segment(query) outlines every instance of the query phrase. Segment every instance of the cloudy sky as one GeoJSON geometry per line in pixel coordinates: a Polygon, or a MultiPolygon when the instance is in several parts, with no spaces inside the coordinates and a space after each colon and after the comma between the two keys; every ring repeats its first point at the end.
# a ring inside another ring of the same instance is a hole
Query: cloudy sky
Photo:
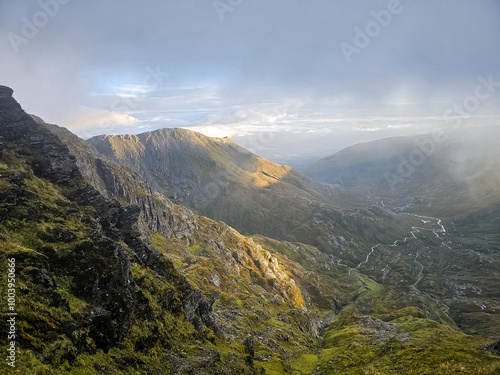
{"type": "Polygon", "coordinates": [[[119,0],[42,0],[32,1],[0,0],[0,83],[14,88],[15,97],[29,113],[37,114],[45,120],[68,128],[84,138],[103,133],[137,133],[164,127],[185,127],[212,136],[228,136],[255,152],[279,162],[296,163],[330,154],[352,144],[384,137],[428,132],[438,127],[449,127],[462,117],[461,126],[500,125],[500,2],[496,0],[386,0],[382,1],[322,0],[151,0],[145,1],[119,0]]]}

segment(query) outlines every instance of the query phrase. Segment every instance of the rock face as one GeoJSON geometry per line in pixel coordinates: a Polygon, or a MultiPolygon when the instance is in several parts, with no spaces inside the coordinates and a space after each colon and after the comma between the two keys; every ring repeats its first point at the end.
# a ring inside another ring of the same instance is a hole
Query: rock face
{"type": "Polygon", "coordinates": [[[157,131],[136,135],[110,136],[98,136],[88,140],[100,152],[115,161],[130,167],[144,176],[153,187],[177,203],[189,207],[199,214],[213,218],[223,220],[245,234],[259,233],[277,238],[287,237],[294,226],[309,220],[308,214],[311,210],[309,201],[316,206],[327,198],[328,193],[326,188],[310,179],[299,174],[290,167],[279,165],[256,156],[227,139],[210,138],[185,129],[162,129],[157,131]],[[302,211],[295,206],[301,206],[302,211]]]}
{"type": "Polygon", "coordinates": [[[81,177],[80,173],[75,163],[75,158],[70,155],[67,147],[58,140],[56,136],[41,126],[36,124],[32,118],[23,111],[21,107],[12,96],[13,90],[4,86],[0,86],[0,121],[2,125],[0,132],[4,142],[15,142],[30,150],[35,157],[32,163],[32,167],[35,173],[56,183],[62,183],[67,182],[71,179],[81,177]]]}
{"type": "Polygon", "coordinates": [[[0,99],[11,98],[13,94],[13,90],[9,87],[0,85],[0,99]]]}
{"type": "Polygon", "coordinates": [[[479,350],[480,352],[484,353],[488,352],[494,355],[499,356],[500,356],[500,339],[497,339],[494,343],[487,345],[482,346],[479,350]]]}

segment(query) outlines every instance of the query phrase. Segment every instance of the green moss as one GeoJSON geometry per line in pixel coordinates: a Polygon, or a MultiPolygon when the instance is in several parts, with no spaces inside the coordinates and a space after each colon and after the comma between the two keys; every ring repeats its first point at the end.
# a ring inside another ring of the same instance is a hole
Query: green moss
{"type": "Polygon", "coordinates": [[[68,303],[70,310],[71,314],[81,313],[84,309],[88,307],[88,303],[76,297],[70,292],[72,288],[73,284],[73,277],[67,276],[60,276],[55,279],[57,284],[57,291],[62,298],[68,303]]]}
{"type": "Polygon", "coordinates": [[[354,312],[354,306],[343,310],[339,316],[334,318],[325,331],[322,349],[319,353],[321,371],[330,372],[340,372],[348,374],[398,374],[402,372],[406,374],[452,374],[458,372],[466,374],[494,374],[500,367],[500,358],[478,353],[476,349],[487,341],[477,337],[469,336],[431,320],[422,317],[422,312],[418,309],[413,307],[405,308],[385,317],[390,323],[401,325],[397,335],[407,335],[405,341],[401,341],[397,338],[392,338],[381,344],[377,345],[370,344],[371,338],[367,333],[369,329],[363,329],[359,316],[354,312]]]}
{"type": "Polygon", "coordinates": [[[291,373],[286,364],[273,358],[270,358],[267,362],[263,361],[256,361],[257,364],[264,369],[266,375],[274,375],[289,374],[291,373]]]}
{"type": "Polygon", "coordinates": [[[405,318],[407,319],[412,317],[417,318],[425,318],[425,314],[424,313],[420,308],[413,306],[409,306],[379,317],[383,320],[386,321],[392,321],[397,322],[397,319],[401,318],[405,318]]]}
{"type": "Polygon", "coordinates": [[[187,249],[191,254],[195,256],[200,255],[200,254],[202,251],[202,249],[200,245],[198,244],[194,245],[192,245],[187,247],[187,249]]]}

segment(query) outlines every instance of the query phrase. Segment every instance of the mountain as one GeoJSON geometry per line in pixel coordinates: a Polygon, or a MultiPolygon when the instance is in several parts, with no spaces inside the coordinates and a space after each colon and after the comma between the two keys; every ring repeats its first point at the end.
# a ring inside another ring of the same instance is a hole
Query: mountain
{"type": "MultiPolygon", "coordinates": [[[[1,371],[25,374],[288,374],[339,373],[351,374],[432,373],[497,374],[500,368],[498,329],[494,302],[498,291],[489,275],[499,274],[496,254],[488,252],[489,247],[475,248],[474,254],[462,246],[470,237],[456,237],[443,231],[436,219],[390,213],[377,206],[367,213],[395,220],[409,231],[395,242],[371,244],[364,258],[349,253],[346,239],[339,238],[339,252],[335,257],[309,244],[277,240],[261,235],[246,237],[222,221],[200,216],[174,203],[155,189],[140,173],[101,154],[95,147],[64,129],[25,113],[12,96],[12,90],[0,85],[0,263],[3,269],[15,267],[15,364],[10,354],[1,371]],[[439,252],[439,263],[433,262],[439,252]]],[[[342,215],[363,221],[363,211],[352,210],[342,215]]],[[[6,319],[0,322],[1,337],[12,331],[6,319]]],[[[3,296],[10,287],[4,276],[0,283],[3,296]]],[[[9,354],[10,343],[0,340],[0,350],[9,354]]],[[[368,239],[352,238],[352,242],[361,244],[368,239]]]]}
{"type": "MultiPolygon", "coordinates": [[[[22,320],[17,325],[17,342],[21,350],[16,364],[29,373],[47,373],[54,369],[61,373],[85,371],[88,367],[96,373],[111,371],[125,372],[130,366],[138,371],[197,371],[202,368],[209,373],[255,373],[262,367],[254,364],[254,344],[259,345],[258,355],[276,358],[277,364],[282,362],[280,345],[268,345],[279,335],[294,336],[297,348],[309,347],[309,339],[317,337],[321,323],[315,306],[307,301],[291,276],[269,252],[225,225],[195,215],[190,211],[174,204],[153,189],[138,174],[108,160],[83,141],[67,131],[26,115],[12,98],[12,90],[0,87],[0,98],[2,149],[1,199],[2,265],[7,265],[7,258],[15,259],[18,288],[17,311],[22,320]],[[195,275],[178,273],[174,248],[182,252],[178,259],[192,263],[196,255],[200,262],[195,275]],[[251,325],[256,314],[264,315],[273,328],[253,339],[258,325],[251,325]],[[278,329],[282,314],[293,317],[293,322],[278,329]],[[237,326],[232,323],[234,316],[242,318],[237,326]],[[201,269],[208,274],[205,279],[199,279],[201,269]]],[[[2,332],[6,332],[7,324],[2,320],[2,332]]]]}
{"type": "Polygon", "coordinates": [[[135,135],[97,136],[89,140],[99,152],[122,164],[126,165],[139,172],[157,189],[176,202],[189,207],[207,216],[224,220],[248,234],[259,233],[281,238],[286,237],[288,233],[296,231],[303,223],[304,215],[311,215],[312,209],[308,205],[316,206],[329,201],[328,189],[314,181],[298,173],[290,167],[276,164],[259,157],[240,147],[227,138],[210,138],[198,133],[183,129],[162,129],[157,131],[135,135]]]}
{"type": "MultiPolygon", "coordinates": [[[[391,212],[408,214],[421,218],[424,223],[435,220],[442,226],[442,231],[433,233],[438,241],[433,245],[431,239],[426,240],[423,248],[416,253],[419,259],[425,253],[427,265],[421,264],[426,273],[419,282],[421,289],[433,296],[437,292],[434,287],[440,273],[444,290],[450,285],[461,286],[445,298],[450,307],[455,305],[454,321],[463,329],[469,332],[478,332],[479,327],[499,327],[500,320],[497,316],[498,295],[495,291],[500,285],[496,270],[500,254],[500,188],[500,150],[497,144],[500,137],[500,127],[451,130],[439,133],[384,139],[352,146],[316,162],[304,169],[304,173],[341,191],[350,191],[349,199],[361,206],[376,204],[391,212]],[[474,305],[484,311],[486,307],[477,300],[487,296],[493,308],[489,317],[490,323],[483,322],[474,305]],[[473,284],[476,292],[466,292],[473,284]],[[485,261],[489,266],[485,268],[485,261]]],[[[419,225],[414,228],[418,230],[424,225],[419,225]]]]}
{"type": "Polygon", "coordinates": [[[373,242],[391,242],[400,237],[406,232],[409,222],[374,207],[352,208],[342,202],[342,207],[337,205],[334,190],[303,175],[290,167],[277,164],[257,156],[237,145],[228,138],[212,138],[184,129],[161,129],[136,135],[107,135],[94,137],[88,140],[97,150],[119,164],[129,167],[146,178],[151,185],[177,203],[188,207],[197,213],[218,220],[222,220],[246,235],[260,234],[277,239],[302,242],[316,246],[326,253],[337,257],[341,253],[348,254],[346,261],[353,266],[366,256],[373,242]]]}
{"type": "Polygon", "coordinates": [[[391,207],[406,210],[410,205],[418,212],[426,212],[431,215],[442,216],[450,218],[479,212],[500,205],[500,150],[497,143],[500,138],[500,127],[445,130],[441,133],[418,135],[420,136],[390,138],[352,146],[312,164],[303,170],[305,174],[317,180],[330,184],[338,184],[346,188],[363,189],[364,193],[370,197],[378,197],[391,207]]]}
{"type": "MultiPolygon", "coordinates": [[[[261,190],[251,184],[250,166],[258,164],[262,174],[269,175],[273,169],[283,167],[256,156],[236,145],[228,139],[210,138],[187,130],[177,129],[163,129],[138,135],[102,136],[92,139],[91,143],[115,160],[133,168],[142,175],[147,175],[149,169],[156,172],[148,177],[157,188],[175,186],[172,181],[188,181],[195,191],[198,185],[224,186],[224,190],[206,203],[207,210],[202,212],[214,219],[221,219],[221,208],[227,208],[227,219],[238,217],[244,211],[259,209],[256,219],[259,223],[269,223],[259,233],[274,238],[301,242],[315,246],[329,257],[331,263],[361,271],[384,286],[402,281],[409,284],[396,289],[400,292],[418,286],[418,306],[426,311],[427,315],[444,323],[452,321],[466,331],[493,337],[500,334],[499,316],[494,312],[500,302],[494,290],[500,285],[500,280],[494,276],[487,278],[476,275],[487,273],[497,275],[499,234],[495,227],[496,210],[489,200],[481,207],[488,207],[480,221],[464,216],[450,219],[440,215],[446,213],[420,203],[422,209],[411,215],[398,214],[430,197],[408,195],[406,189],[400,194],[379,189],[372,180],[363,188],[354,183],[348,185],[327,187],[313,182],[292,169],[277,182],[261,190]],[[300,223],[301,231],[285,232],[284,237],[269,228],[278,217],[268,217],[270,210],[274,215],[293,216],[295,224],[300,223]],[[487,312],[478,314],[476,306],[488,306],[487,312]],[[461,292],[465,289],[485,291],[478,294],[461,292]],[[310,202],[303,197],[310,192],[315,196],[310,202]],[[155,176],[166,175],[161,186],[155,176]],[[434,306],[431,295],[437,297],[440,303],[434,306]],[[147,167],[151,160],[162,160],[153,166],[147,167]],[[220,175],[229,176],[222,183],[217,179],[220,175]],[[435,284],[448,286],[436,291],[435,284]],[[416,239],[410,244],[408,238],[416,239]],[[138,149],[142,152],[129,151],[138,149]]],[[[389,153],[393,159],[406,150],[410,159],[414,145],[427,145],[430,139],[426,137],[388,139],[367,147],[362,145],[352,148],[366,150],[353,156],[357,164],[377,162],[389,153]]],[[[432,184],[422,177],[415,179],[423,186],[435,186],[455,192],[438,161],[429,163],[440,171],[432,173],[426,172],[433,177],[432,184]]],[[[378,179],[384,174],[371,165],[366,170],[372,173],[367,175],[378,179]]],[[[238,230],[248,231],[248,223],[235,220],[238,230]]],[[[495,149],[491,146],[482,148],[486,161],[495,149]]],[[[451,138],[444,146],[453,149],[457,144],[457,139],[451,138]]],[[[461,156],[462,164],[475,162],[473,157],[461,156]]],[[[462,146],[450,159],[454,160],[466,147],[462,146]]],[[[462,181],[454,168],[456,184],[462,181]]],[[[448,154],[436,148],[436,156],[448,154]]],[[[354,177],[365,178],[363,174],[352,172],[354,177]]],[[[472,137],[468,135],[461,137],[470,143],[472,137]]],[[[468,154],[473,155],[473,147],[468,146],[468,154]]],[[[196,200],[188,201],[192,208],[196,200]]],[[[469,179],[470,183],[478,184],[476,180],[469,179]]]]}

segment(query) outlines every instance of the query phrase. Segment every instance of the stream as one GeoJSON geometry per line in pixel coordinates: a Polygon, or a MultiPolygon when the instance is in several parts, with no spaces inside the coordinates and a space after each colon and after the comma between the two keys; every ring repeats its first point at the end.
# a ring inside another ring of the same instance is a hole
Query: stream
{"type": "MultiPolygon", "coordinates": [[[[429,227],[419,226],[411,226],[410,235],[399,240],[394,241],[389,247],[395,247],[399,244],[404,244],[411,239],[418,239],[416,234],[422,231],[430,231],[440,240],[442,240],[441,247],[445,247],[451,249],[452,241],[446,241],[443,237],[446,233],[446,229],[442,223],[442,219],[434,217],[407,213],[402,213],[402,215],[409,215],[420,219],[424,225],[429,227]]],[[[423,277],[425,267],[418,259],[420,255],[419,249],[417,250],[415,255],[412,260],[418,268],[417,280],[410,286],[417,294],[427,294],[418,289],[418,286],[423,277]]],[[[350,275],[353,270],[359,269],[362,265],[367,263],[377,247],[381,246],[381,242],[371,247],[371,249],[364,260],[359,263],[354,267],[348,267],[350,275]]],[[[387,211],[386,206],[381,198],[378,198],[379,205],[377,207],[387,211]]],[[[368,195],[367,198],[371,198],[368,195]]]]}

